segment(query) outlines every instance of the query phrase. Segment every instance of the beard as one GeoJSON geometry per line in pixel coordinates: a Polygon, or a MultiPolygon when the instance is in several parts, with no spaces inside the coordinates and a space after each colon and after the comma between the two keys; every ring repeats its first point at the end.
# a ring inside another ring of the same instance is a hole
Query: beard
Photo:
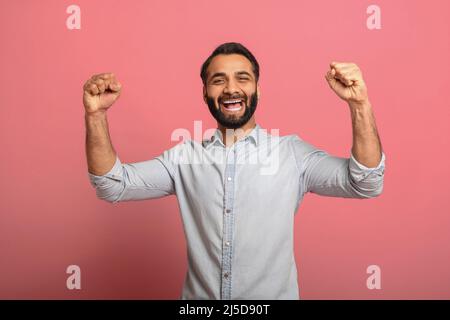
{"type": "Polygon", "coordinates": [[[217,122],[221,125],[226,128],[235,129],[239,128],[245,125],[251,118],[256,110],[257,105],[258,101],[256,91],[250,96],[250,104],[248,104],[248,100],[244,98],[244,106],[245,108],[243,116],[238,117],[227,115],[222,112],[220,105],[217,107],[213,98],[207,96],[207,102],[210,112],[217,122]]]}

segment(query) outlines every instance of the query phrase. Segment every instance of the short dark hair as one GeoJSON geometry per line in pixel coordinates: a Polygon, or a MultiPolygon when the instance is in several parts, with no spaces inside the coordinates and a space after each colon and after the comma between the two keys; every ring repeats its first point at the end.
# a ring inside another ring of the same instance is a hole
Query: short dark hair
{"type": "Polygon", "coordinates": [[[244,56],[250,61],[252,65],[253,73],[255,74],[256,82],[258,82],[259,78],[259,65],[256,59],[252,53],[245,47],[242,44],[234,42],[230,42],[219,45],[206,60],[202,65],[200,75],[204,85],[206,85],[207,75],[207,69],[211,62],[214,57],[221,54],[229,55],[230,54],[239,54],[244,56]]]}

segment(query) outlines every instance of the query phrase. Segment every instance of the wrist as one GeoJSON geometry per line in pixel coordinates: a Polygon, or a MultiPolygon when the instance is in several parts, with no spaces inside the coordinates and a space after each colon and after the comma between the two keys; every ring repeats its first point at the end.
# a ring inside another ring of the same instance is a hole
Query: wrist
{"type": "Polygon", "coordinates": [[[99,111],[91,112],[85,111],[85,118],[88,119],[94,119],[92,120],[99,119],[105,119],[107,114],[106,111],[99,111]]]}
{"type": "Polygon", "coordinates": [[[357,110],[371,109],[371,104],[369,100],[367,99],[360,101],[348,101],[348,104],[351,109],[359,109],[357,110]]]}

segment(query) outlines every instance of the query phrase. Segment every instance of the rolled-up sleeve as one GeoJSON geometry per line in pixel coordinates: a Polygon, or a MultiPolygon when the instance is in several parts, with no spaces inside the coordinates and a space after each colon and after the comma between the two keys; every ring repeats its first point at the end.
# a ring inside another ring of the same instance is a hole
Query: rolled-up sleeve
{"type": "Polygon", "coordinates": [[[88,176],[91,184],[96,190],[97,198],[113,203],[124,201],[141,200],[164,197],[175,193],[174,188],[173,178],[163,164],[160,159],[156,158],[145,161],[133,163],[123,164],[117,155],[115,163],[111,170],[105,174],[100,176],[92,174],[88,172],[88,176]]]}
{"type": "Polygon", "coordinates": [[[304,193],[310,192],[324,196],[350,198],[357,198],[361,199],[377,197],[382,193],[384,180],[385,160],[385,154],[382,152],[381,160],[377,166],[373,168],[368,168],[357,161],[350,152],[350,158],[335,157],[329,154],[326,151],[319,149],[295,136],[294,143],[294,152],[298,166],[300,170],[300,178],[304,193]]]}
{"type": "Polygon", "coordinates": [[[352,153],[349,162],[349,172],[351,180],[352,180],[361,192],[370,196],[377,196],[381,194],[383,189],[384,178],[385,162],[385,155],[383,151],[381,157],[379,164],[376,167],[372,168],[367,167],[363,165],[356,160],[352,153]]]}

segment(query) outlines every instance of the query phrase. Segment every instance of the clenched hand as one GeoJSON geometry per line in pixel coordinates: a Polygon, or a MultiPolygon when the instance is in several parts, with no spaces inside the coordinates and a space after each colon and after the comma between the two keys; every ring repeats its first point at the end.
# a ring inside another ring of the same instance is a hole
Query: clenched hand
{"type": "Polygon", "coordinates": [[[368,97],[367,88],[362,76],[362,72],[357,65],[353,63],[337,62],[332,62],[330,65],[330,70],[326,73],[325,77],[332,90],[342,99],[349,103],[362,103],[368,101],[368,97]]]}
{"type": "Polygon", "coordinates": [[[109,107],[117,100],[121,93],[122,86],[116,79],[114,73],[103,73],[99,74],[93,75],[90,79],[86,81],[83,87],[83,102],[85,109],[86,113],[90,113],[106,112],[109,107]]]}

